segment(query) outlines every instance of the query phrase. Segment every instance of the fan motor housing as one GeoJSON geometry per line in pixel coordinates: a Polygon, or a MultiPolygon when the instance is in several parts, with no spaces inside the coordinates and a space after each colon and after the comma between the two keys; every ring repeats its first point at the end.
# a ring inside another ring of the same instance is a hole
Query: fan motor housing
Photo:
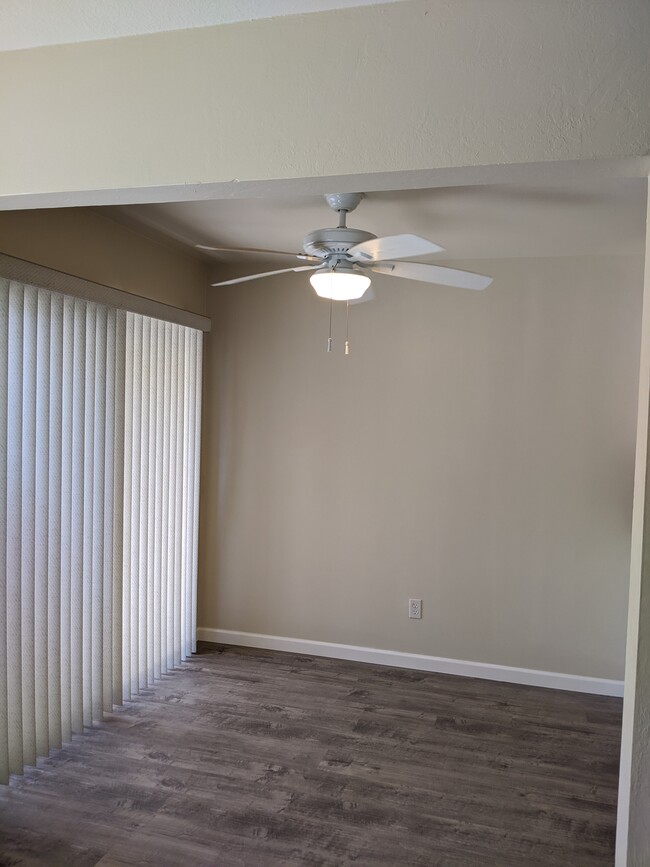
{"type": "Polygon", "coordinates": [[[371,233],[351,228],[325,228],[313,231],[304,237],[303,248],[305,253],[323,258],[330,255],[345,254],[352,247],[365,241],[374,239],[378,236],[371,233]]]}

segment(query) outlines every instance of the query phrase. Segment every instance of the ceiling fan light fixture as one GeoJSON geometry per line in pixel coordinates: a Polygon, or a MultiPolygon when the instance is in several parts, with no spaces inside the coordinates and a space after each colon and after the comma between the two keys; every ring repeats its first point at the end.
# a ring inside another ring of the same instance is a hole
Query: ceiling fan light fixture
{"type": "Polygon", "coordinates": [[[310,281],[315,291],[320,297],[340,301],[348,301],[360,299],[368,288],[371,282],[370,278],[361,273],[349,271],[339,271],[327,269],[315,273],[310,276],[310,281]]]}

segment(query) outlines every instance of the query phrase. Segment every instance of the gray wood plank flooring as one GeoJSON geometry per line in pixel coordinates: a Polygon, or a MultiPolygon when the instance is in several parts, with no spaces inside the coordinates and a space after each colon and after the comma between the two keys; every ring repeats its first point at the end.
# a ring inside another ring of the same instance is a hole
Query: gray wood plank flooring
{"type": "Polygon", "coordinates": [[[119,867],[123,865],[213,865],[233,867],[244,865],[464,865],[595,867],[612,864],[621,715],[621,700],[260,650],[202,645],[198,655],[134,702],[115,711],[106,722],[0,789],[0,865],[47,865],[119,867]]]}

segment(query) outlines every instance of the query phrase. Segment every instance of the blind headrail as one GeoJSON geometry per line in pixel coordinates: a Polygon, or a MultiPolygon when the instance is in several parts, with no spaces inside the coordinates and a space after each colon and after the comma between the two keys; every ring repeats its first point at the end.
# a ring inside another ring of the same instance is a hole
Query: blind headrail
{"type": "Polygon", "coordinates": [[[206,332],[211,331],[211,322],[209,318],[157,301],[136,295],[113,287],[88,280],[32,262],[0,253],[0,276],[6,278],[66,295],[73,296],[100,303],[115,308],[174,323],[206,332]]]}

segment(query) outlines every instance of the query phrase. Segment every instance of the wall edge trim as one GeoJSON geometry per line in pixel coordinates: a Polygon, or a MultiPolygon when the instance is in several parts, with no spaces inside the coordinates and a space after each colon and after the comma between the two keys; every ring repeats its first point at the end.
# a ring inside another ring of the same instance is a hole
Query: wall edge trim
{"type": "Polygon", "coordinates": [[[623,681],[530,669],[382,649],[320,641],[215,628],[199,627],[197,631],[197,640],[218,643],[297,653],[454,675],[478,678],[516,684],[616,697],[623,697],[623,681]]]}

